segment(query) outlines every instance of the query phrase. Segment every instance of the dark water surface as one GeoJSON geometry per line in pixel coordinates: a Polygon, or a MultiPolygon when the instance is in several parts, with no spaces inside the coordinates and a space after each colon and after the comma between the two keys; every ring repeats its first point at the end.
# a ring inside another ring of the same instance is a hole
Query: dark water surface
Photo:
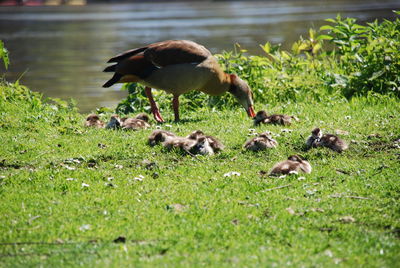
{"type": "MultiPolygon", "coordinates": [[[[324,19],[335,17],[339,12],[344,16],[356,17],[362,22],[385,18],[391,19],[395,17],[392,10],[400,8],[400,0],[372,0],[356,1],[352,0],[301,1],[234,2],[181,2],[159,3],[109,4],[96,4],[77,7],[69,6],[47,7],[0,7],[0,39],[4,41],[10,52],[11,64],[6,76],[11,82],[23,75],[21,82],[34,90],[42,92],[46,96],[65,99],[74,98],[77,102],[81,112],[87,112],[99,106],[113,106],[126,95],[117,85],[107,89],[100,87],[111,75],[101,72],[110,57],[123,51],[149,43],[169,39],[188,39],[196,41],[206,46],[214,53],[233,48],[234,43],[238,42],[253,54],[262,54],[259,44],[267,42],[280,43],[287,48],[301,35],[307,35],[309,27],[318,27],[324,24],[324,19]]],[[[0,73],[4,71],[1,66],[0,73]]]]}

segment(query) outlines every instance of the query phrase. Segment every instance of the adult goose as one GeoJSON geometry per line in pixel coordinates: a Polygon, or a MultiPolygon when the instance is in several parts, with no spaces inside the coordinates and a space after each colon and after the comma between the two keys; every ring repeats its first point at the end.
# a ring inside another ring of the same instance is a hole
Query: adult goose
{"type": "Polygon", "coordinates": [[[254,117],[255,115],[253,104],[252,92],[246,82],[242,80],[236,75],[224,73],[214,56],[203,46],[192,41],[184,40],[168,40],[147,45],[143,47],[130,50],[111,58],[107,63],[116,63],[105,68],[104,72],[114,72],[113,77],[102,86],[109,87],[116,83],[135,82],[145,85],[145,92],[150,102],[151,110],[156,121],[160,122],[164,121],[154,100],[151,91],[152,88],[163,90],[173,95],[173,105],[175,120],[179,121],[179,96],[192,90],[197,90],[213,96],[220,95],[226,92],[230,92],[245,109],[250,117],[254,117]]]}

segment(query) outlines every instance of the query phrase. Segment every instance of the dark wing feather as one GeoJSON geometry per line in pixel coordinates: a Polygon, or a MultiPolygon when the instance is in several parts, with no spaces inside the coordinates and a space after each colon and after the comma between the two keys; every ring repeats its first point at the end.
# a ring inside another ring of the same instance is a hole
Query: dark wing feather
{"type": "Polygon", "coordinates": [[[124,59],[128,58],[132,56],[142,52],[147,49],[147,47],[143,47],[141,48],[137,48],[130,50],[124,52],[115,56],[109,60],[108,61],[107,63],[118,62],[119,62],[124,59]]]}
{"type": "Polygon", "coordinates": [[[145,58],[150,61],[155,65],[161,67],[177,64],[188,63],[199,63],[203,61],[208,58],[212,54],[205,47],[194,42],[186,40],[169,40],[149,45],[148,47],[144,52],[145,58]]]}

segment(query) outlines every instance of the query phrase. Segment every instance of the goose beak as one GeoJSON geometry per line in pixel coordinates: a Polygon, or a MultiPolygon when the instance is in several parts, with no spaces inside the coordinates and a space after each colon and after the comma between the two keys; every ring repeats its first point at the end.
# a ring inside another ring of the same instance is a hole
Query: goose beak
{"type": "Polygon", "coordinates": [[[248,116],[252,118],[254,118],[256,115],[254,111],[254,109],[252,105],[248,107],[247,112],[248,116]]]}

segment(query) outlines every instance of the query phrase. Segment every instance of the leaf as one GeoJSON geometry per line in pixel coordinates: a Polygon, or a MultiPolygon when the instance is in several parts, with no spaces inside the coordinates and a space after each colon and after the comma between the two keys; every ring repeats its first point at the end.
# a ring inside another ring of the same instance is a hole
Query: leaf
{"type": "Polygon", "coordinates": [[[384,74],[385,72],[385,70],[379,70],[381,71],[374,72],[370,78],[367,80],[372,81],[378,78],[384,74]]]}
{"type": "Polygon", "coordinates": [[[336,20],[335,19],[327,18],[329,19],[325,19],[325,21],[333,23],[336,23],[336,20]]]}
{"type": "Polygon", "coordinates": [[[334,29],[334,27],[329,25],[324,25],[320,27],[320,30],[330,30],[334,29]]]}
{"type": "Polygon", "coordinates": [[[271,51],[271,44],[268,42],[263,45],[260,44],[260,46],[263,50],[265,53],[269,54],[271,51]]]}
{"type": "Polygon", "coordinates": [[[314,55],[318,53],[318,51],[322,48],[321,44],[318,43],[313,47],[312,52],[314,55]]]}
{"type": "Polygon", "coordinates": [[[326,35],[319,35],[317,38],[317,40],[331,40],[334,38],[332,36],[326,35]]]}

